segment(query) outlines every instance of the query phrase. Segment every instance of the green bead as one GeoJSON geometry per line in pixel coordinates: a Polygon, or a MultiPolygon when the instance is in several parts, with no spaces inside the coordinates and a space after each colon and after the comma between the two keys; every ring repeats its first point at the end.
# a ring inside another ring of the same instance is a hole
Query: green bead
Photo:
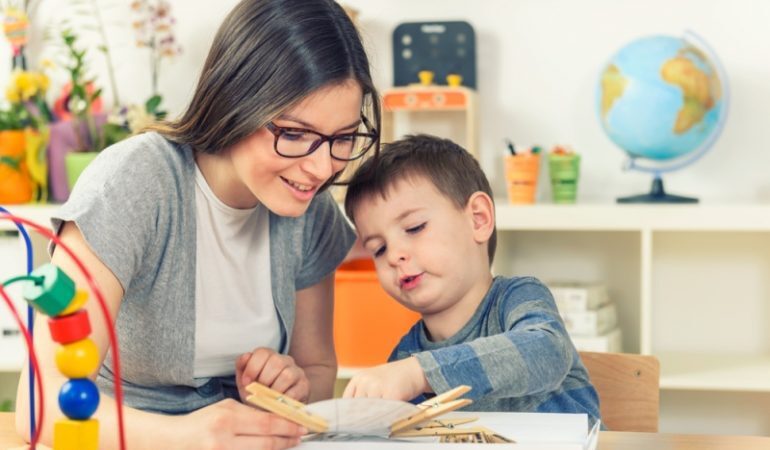
{"type": "Polygon", "coordinates": [[[23,291],[23,297],[38,311],[53,318],[66,309],[74,297],[75,293],[75,283],[61,269],[49,263],[38,268],[29,275],[43,278],[42,283],[27,283],[23,291]]]}

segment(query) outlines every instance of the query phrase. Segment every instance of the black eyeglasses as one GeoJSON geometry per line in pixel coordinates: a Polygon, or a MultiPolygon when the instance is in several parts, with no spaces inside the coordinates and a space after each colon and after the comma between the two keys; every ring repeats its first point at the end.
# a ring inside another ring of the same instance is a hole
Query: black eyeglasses
{"type": "Polygon", "coordinates": [[[299,158],[309,155],[319,148],[323,143],[329,141],[332,158],[342,161],[351,161],[361,157],[379,140],[379,134],[366,118],[362,116],[362,122],[360,127],[365,131],[331,135],[325,135],[311,130],[300,128],[280,127],[269,121],[265,126],[275,137],[274,150],[281,156],[289,158],[299,158]]]}

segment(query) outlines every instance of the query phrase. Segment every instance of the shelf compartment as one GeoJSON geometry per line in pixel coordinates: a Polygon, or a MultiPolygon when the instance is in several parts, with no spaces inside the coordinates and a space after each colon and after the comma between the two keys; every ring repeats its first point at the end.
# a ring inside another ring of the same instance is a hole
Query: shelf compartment
{"type": "Polygon", "coordinates": [[[589,283],[598,282],[606,284],[611,300],[616,303],[618,311],[618,322],[623,332],[623,348],[625,352],[637,353],[641,352],[641,319],[642,315],[641,292],[641,233],[632,231],[601,232],[597,231],[515,231],[498,229],[498,242],[493,271],[496,275],[513,276],[534,276],[546,283],[560,281],[571,281],[589,283]]]}
{"type": "MultiPolygon", "coordinates": [[[[696,354],[745,354],[770,355],[770,262],[770,233],[750,232],[653,232],[651,305],[652,317],[652,337],[651,354],[675,353],[696,354]]],[[[770,370],[766,375],[770,381],[770,370]]]]}

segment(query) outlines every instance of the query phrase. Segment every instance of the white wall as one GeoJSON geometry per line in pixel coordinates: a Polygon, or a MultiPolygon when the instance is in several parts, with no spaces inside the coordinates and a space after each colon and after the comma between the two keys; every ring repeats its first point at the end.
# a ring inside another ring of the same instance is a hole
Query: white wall
{"type": "MultiPolygon", "coordinates": [[[[710,153],[691,167],[665,177],[667,189],[675,193],[698,195],[707,202],[770,202],[770,153],[765,132],[770,122],[770,6],[766,0],[581,0],[344,0],[357,9],[380,89],[392,84],[391,33],[399,22],[466,19],[475,29],[477,37],[477,62],[482,162],[499,195],[504,195],[499,167],[503,136],[522,143],[569,144],[584,155],[580,197],[582,201],[609,201],[617,196],[647,191],[650,178],[645,174],[622,172],[624,156],[603,133],[595,113],[595,88],[599,71],[608,58],[626,42],[650,34],[678,34],[685,29],[695,30],[717,51],[728,73],[732,95],[731,111],[724,133],[710,153]]],[[[162,70],[160,85],[172,114],[182,110],[192,91],[198,73],[218,23],[235,1],[172,0],[184,53],[162,70]]],[[[100,0],[100,4],[114,4],[107,12],[111,28],[110,40],[117,54],[120,90],[122,98],[141,102],[149,93],[149,72],[146,65],[147,54],[133,47],[129,3],[100,0]]],[[[65,0],[41,0],[36,22],[49,23],[55,8],[58,15],[65,0]]],[[[45,53],[37,27],[30,50],[31,59],[45,53]]],[[[96,59],[92,67],[103,73],[102,60],[96,59]]],[[[5,64],[7,48],[1,47],[0,60],[5,64]]]]}
{"type": "Polygon", "coordinates": [[[770,200],[770,180],[764,169],[770,161],[764,130],[770,125],[770,68],[770,30],[766,27],[770,17],[770,2],[759,0],[691,0],[665,1],[595,0],[581,1],[551,0],[407,1],[347,0],[361,11],[361,21],[373,50],[379,84],[386,87],[392,79],[391,32],[399,22],[461,19],[470,22],[476,30],[478,83],[481,105],[481,143],[483,163],[496,187],[500,187],[499,159],[502,136],[509,136],[517,141],[550,145],[557,143],[569,144],[584,155],[581,199],[604,199],[645,190],[650,182],[647,175],[621,172],[624,155],[604,135],[595,114],[595,88],[599,72],[608,58],[623,44],[638,37],[651,34],[679,34],[681,30],[692,29],[708,41],[720,57],[728,73],[732,95],[731,112],[723,135],[709,154],[690,168],[666,177],[669,191],[700,195],[706,201],[741,201],[770,200]]]}

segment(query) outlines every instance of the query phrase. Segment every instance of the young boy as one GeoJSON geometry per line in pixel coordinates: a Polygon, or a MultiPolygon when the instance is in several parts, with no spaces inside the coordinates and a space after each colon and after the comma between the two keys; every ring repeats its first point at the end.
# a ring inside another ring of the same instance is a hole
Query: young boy
{"type": "Polygon", "coordinates": [[[378,397],[403,400],[422,401],[425,393],[440,393],[463,384],[473,387],[466,396],[474,401],[467,410],[586,413],[592,423],[599,417],[598,397],[567,333],[548,288],[536,279],[529,277],[492,277],[491,267],[496,245],[495,213],[490,186],[477,161],[461,147],[451,141],[425,135],[409,137],[386,146],[380,156],[364,162],[350,181],[345,202],[346,213],[354,223],[365,250],[372,255],[380,282],[387,293],[409,309],[419,312],[422,317],[401,340],[386,364],[361,371],[351,378],[343,397],[378,397]]]}

